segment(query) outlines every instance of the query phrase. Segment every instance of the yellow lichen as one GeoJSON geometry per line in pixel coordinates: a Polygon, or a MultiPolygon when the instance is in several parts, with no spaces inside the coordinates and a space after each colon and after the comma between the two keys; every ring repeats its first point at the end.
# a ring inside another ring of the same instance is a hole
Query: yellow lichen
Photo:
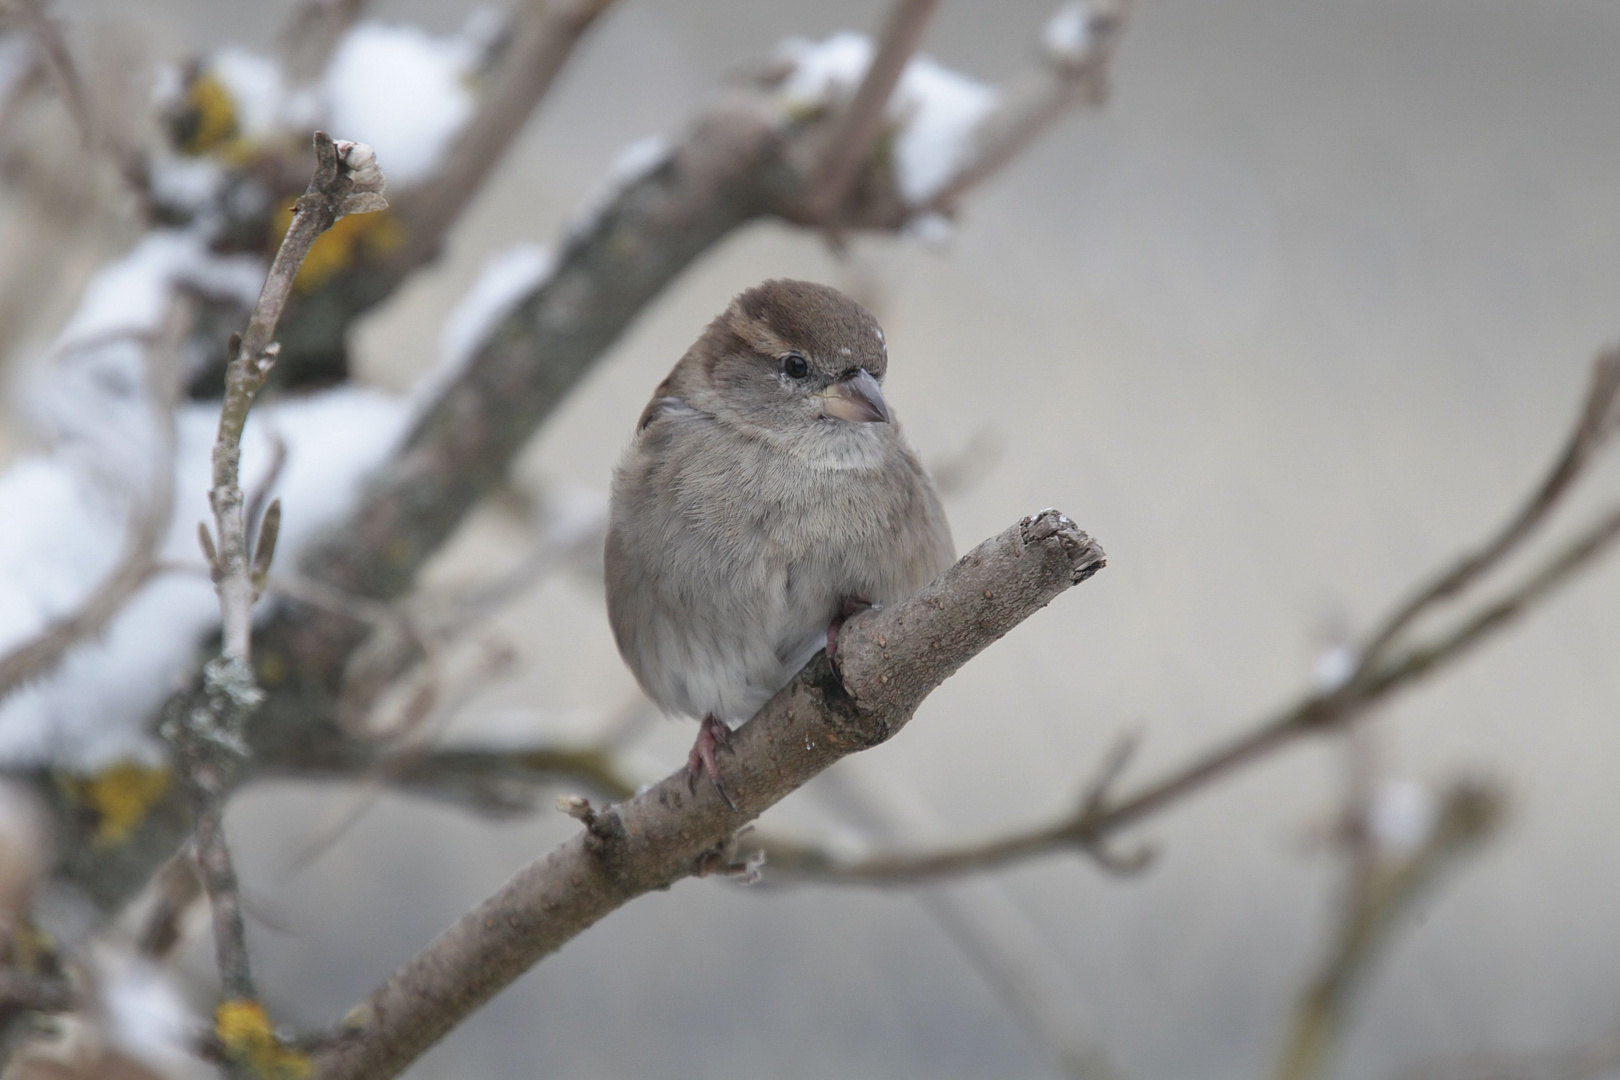
{"type": "Polygon", "coordinates": [[[235,104],[228,90],[220,79],[205,71],[192,80],[186,90],[186,101],[188,132],[180,147],[183,152],[193,155],[207,154],[234,140],[238,133],[239,127],[235,104]]]}
{"type": "Polygon", "coordinates": [[[259,682],[264,686],[277,686],[287,677],[288,667],[285,659],[280,653],[270,652],[265,654],[259,659],[258,670],[259,682]]]}
{"type": "Polygon", "coordinates": [[[98,847],[114,846],[128,839],[153,807],[168,791],[172,777],[168,766],[151,767],[127,759],[89,776],[71,776],[64,778],[63,784],[70,797],[96,814],[94,844],[98,847]]]}
{"type": "MultiPolygon", "coordinates": [[[[314,242],[294,282],[295,289],[306,293],[317,288],[338,272],[351,266],[364,257],[382,255],[399,248],[404,239],[404,229],[390,212],[352,214],[340,219],[314,242]]],[[[274,250],[285,235],[293,219],[293,203],[289,202],[277,214],[272,226],[270,250],[274,250]]]]}
{"type": "Polygon", "coordinates": [[[268,1015],[259,1003],[250,999],[234,998],[220,1002],[215,1011],[215,1033],[230,1061],[256,1080],[301,1080],[312,1072],[308,1056],[285,1047],[277,1038],[268,1015]]]}

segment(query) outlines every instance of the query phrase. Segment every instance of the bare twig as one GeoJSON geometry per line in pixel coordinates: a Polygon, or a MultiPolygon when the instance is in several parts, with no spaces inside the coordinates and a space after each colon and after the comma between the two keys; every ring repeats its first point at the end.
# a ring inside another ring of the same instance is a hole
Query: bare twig
{"type": "Polygon", "coordinates": [[[193,857],[211,907],[223,995],[220,1036],[228,1054],[238,1065],[249,1048],[232,1044],[233,1034],[257,1040],[259,1026],[236,1023],[227,1031],[226,1016],[263,1018],[256,1005],[239,890],[223,828],[224,804],[247,748],[242,734],[247,720],[263,699],[251,669],[252,606],[266,583],[280,515],[278,502],[269,504],[256,543],[250,547],[243,494],[239,482],[240,442],[253,400],[275,362],[274,334],[297,272],[315,239],[345,214],[384,209],[382,177],[369,146],[337,142],[319,131],[315,135],[317,167],[270,269],[244,336],[234,339],[217,439],[213,451],[210,499],[219,539],[214,544],[205,527],[199,532],[220,600],[223,634],[222,655],[204,667],[204,700],[189,707],[182,697],[173,701],[163,730],[176,747],[194,814],[193,857]]]}
{"type": "Polygon", "coordinates": [[[1558,458],[1540,485],[1495,535],[1413,594],[1384,621],[1360,650],[1358,675],[1370,674],[1390,647],[1425,612],[1457,596],[1516,551],[1546,520],[1604,443],[1620,425],[1620,347],[1610,347],[1594,360],[1590,383],[1575,424],[1558,458]]]}
{"type": "Polygon", "coordinates": [[[146,162],[138,151],[119,144],[110,131],[105,130],[92,105],[86,88],[60,26],[46,9],[46,0],[16,0],[15,9],[19,11],[38,44],[86,151],[105,155],[133,194],[145,201],[149,193],[149,178],[146,162]]]}
{"type": "MultiPolygon", "coordinates": [[[[913,898],[958,948],[1011,1013],[1052,1056],[1069,1080],[1120,1080],[1123,1074],[1098,1037],[1098,1026],[1079,987],[1000,878],[985,876],[946,887],[917,890],[913,898]]],[[[864,783],[856,763],[848,763],[823,775],[805,789],[829,811],[873,837],[892,842],[899,829],[937,828],[938,817],[891,775],[864,783]]],[[[756,833],[739,838],[739,849],[746,853],[756,833]]]]}
{"type": "Polygon", "coordinates": [[[951,212],[963,195],[1021,155],[1039,134],[1077,105],[1100,106],[1106,99],[1112,62],[1135,0],[1075,0],[1054,14],[1042,39],[1046,65],[1006,89],[997,108],[979,125],[973,157],[931,199],[927,209],[951,212]]]}
{"type": "Polygon", "coordinates": [[[203,895],[202,884],[185,852],[173,857],[154,878],[152,904],[142,920],[141,929],[136,940],[136,947],[143,956],[159,960],[166,958],[180,941],[182,921],[189,910],[203,895]]]}
{"type": "Polygon", "coordinates": [[[906,723],[921,700],[955,670],[1030,614],[1104,565],[1101,550],[1061,514],[1048,510],[985,542],[909,601],[858,617],[846,626],[840,646],[841,679],[820,655],[732,738],[735,754],[726,759],[736,810],[707,788],[692,796],[679,773],[625,803],[597,812],[589,828],[517,874],[501,891],[462,918],[351,1013],[341,1036],[313,1055],[313,1080],[391,1077],[503,986],[605,915],[649,890],[665,887],[714,864],[738,828],[840,758],[889,739],[906,723]]]}
{"type": "Polygon", "coordinates": [[[938,0],[894,0],[876,51],[863,79],[842,115],[823,160],[813,180],[808,203],[808,218],[835,226],[838,211],[853,180],[868,159],[883,126],[889,102],[905,68],[916,51],[928,22],[938,6],[938,0]]]}
{"type": "Polygon", "coordinates": [[[47,10],[45,0],[16,0],[15,8],[23,18],[46,60],[58,89],[78,131],[83,146],[87,149],[94,149],[101,139],[87,93],[60,26],[47,10]]]}
{"type": "Polygon", "coordinates": [[[331,54],[348,29],[357,21],[365,6],[366,0],[300,0],[281,35],[280,51],[286,76],[294,85],[315,80],[326,70],[331,54]]]}
{"type": "MultiPolygon", "coordinates": [[[[1272,718],[1160,780],[1116,802],[1100,806],[1093,800],[1053,822],[988,840],[931,853],[879,854],[856,860],[841,859],[813,845],[763,837],[757,838],[779,873],[820,880],[897,884],[988,870],[1056,850],[1083,850],[1093,853],[1101,840],[1307,735],[1338,730],[1411,683],[1445,668],[1534,606],[1620,541],[1619,505],[1605,513],[1530,571],[1518,585],[1462,614],[1448,631],[1389,655],[1369,673],[1353,675],[1342,684],[1310,693],[1272,718]]],[[[1595,438],[1580,433],[1604,430],[1592,417],[1612,416],[1619,390],[1610,388],[1612,353],[1604,353],[1570,445],[1595,438]]],[[[1568,473],[1567,456],[1562,454],[1530,505],[1539,505],[1541,492],[1555,491],[1554,500],[1569,490],[1568,480],[1551,481],[1568,473]]],[[[1468,580],[1477,581],[1482,571],[1474,571],[1468,580]]],[[[1550,506],[1536,512],[1543,518],[1550,506]]]]}
{"type": "Polygon", "coordinates": [[[1353,879],[1345,903],[1338,939],[1321,972],[1300,1000],[1276,1073],[1277,1080],[1310,1080],[1321,1075],[1355,992],[1398,918],[1448,868],[1490,836],[1501,818],[1504,798],[1492,787],[1464,781],[1445,794],[1432,834],[1412,854],[1381,860],[1364,886],[1353,879]]]}

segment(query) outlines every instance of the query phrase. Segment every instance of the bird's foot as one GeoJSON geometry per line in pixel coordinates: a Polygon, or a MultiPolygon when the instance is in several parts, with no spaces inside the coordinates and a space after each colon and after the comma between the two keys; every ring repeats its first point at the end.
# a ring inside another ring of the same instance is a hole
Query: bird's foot
{"type": "Polygon", "coordinates": [[[840,611],[835,615],[828,628],[826,643],[826,655],[830,661],[835,660],[839,635],[845,622],[855,615],[872,607],[871,602],[851,597],[845,597],[841,602],[840,611]]]}
{"type": "Polygon", "coordinates": [[[722,782],[716,759],[717,750],[733,753],[730,728],[711,714],[702,719],[697,738],[689,754],[687,766],[687,777],[689,790],[694,796],[699,775],[705,776],[726,804],[733,810],[737,808],[722,782]]]}

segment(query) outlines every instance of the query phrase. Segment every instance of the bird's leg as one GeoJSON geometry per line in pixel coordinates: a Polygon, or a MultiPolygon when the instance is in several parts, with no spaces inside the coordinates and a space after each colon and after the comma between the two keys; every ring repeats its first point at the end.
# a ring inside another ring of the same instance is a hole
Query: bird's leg
{"type": "Polygon", "coordinates": [[[829,660],[835,660],[838,637],[845,622],[855,615],[872,607],[871,602],[852,597],[844,597],[841,602],[840,610],[834,617],[829,625],[827,633],[826,654],[829,660]]]}
{"type": "Polygon", "coordinates": [[[687,769],[688,788],[691,793],[695,794],[699,774],[706,776],[716,791],[731,809],[736,810],[736,806],[723,785],[716,761],[716,749],[733,753],[730,728],[711,714],[703,717],[697,738],[689,754],[687,769]]]}

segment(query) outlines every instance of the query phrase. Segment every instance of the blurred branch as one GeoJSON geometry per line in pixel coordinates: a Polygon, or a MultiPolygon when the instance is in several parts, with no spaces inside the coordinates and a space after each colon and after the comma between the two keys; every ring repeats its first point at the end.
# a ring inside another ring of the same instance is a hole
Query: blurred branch
{"type": "Polygon", "coordinates": [[[1502,817],[1503,797],[1495,788],[1463,781],[1446,793],[1431,834],[1412,855],[1383,859],[1366,878],[1356,873],[1350,874],[1338,940],[1324,966],[1299,1003],[1275,1076],[1279,1080],[1309,1080],[1322,1075],[1329,1053],[1338,1038],[1351,1000],[1398,918],[1462,856],[1475,850],[1494,830],[1502,817]]]}
{"type": "Polygon", "coordinates": [[[1077,106],[1099,107],[1106,102],[1113,59],[1135,0],[1072,0],[1051,17],[1042,36],[1044,64],[1007,88],[997,108],[981,123],[973,156],[923,209],[953,211],[961,197],[1023,153],[1039,134],[1077,106]]]}
{"type": "Polygon", "coordinates": [[[95,114],[86,88],[60,26],[46,9],[46,0],[14,0],[14,10],[18,11],[37,43],[77,130],[83,147],[87,152],[105,155],[132,193],[144,201],[149,195],[149,176],[144,156],[134,149],[119,145],[95,114]]]}
{"type": "Polygon", "coordinates": [[[0,1021],[6,1018],[12,1013],[26,1011],[33,1012],[56,1013],[70,1011],[78,1005],[78,997],[67,979],[59,976],[32,975],[10,968],[0,967],[0,1021]]]}
{"type": "Polygon", "coordinates": [[[1589,388],[1576,423],[1552,469],[1519,510],[1492,537],[1422,588],[1393,612],[1362,647],[1358,675],[1369,675],[1391,645],[1427,611],[1457,596],[1499,564],[1535,533],[1620,424],[1620,347],[1612,347],[1600,353],[1593,366],[1589,388]]]}
{"type": "Polygon", "coordinates": [[[877,48],[858,88],[840,118],[826,154],[814,176],[808,201],[808,217],[836,226],[837,213],[856,174],[867,161],[882,129],[889,101],[938,4],[938,0],[894,0],[877,48]]]}
{"type": "MultiPolygon", "coordinates": [[[[1609,550],[1620,537],[1620,509],[1617,505],[1534,567],[1518,585],[1460,615],[1450,630],[1399,651],[1365,657],[1341,684],[1312,692],[1274,717],[1158,781],[1121,799],[1099,798],[1095,790],[1077,809],[1051,823],[932,853],[884,853],[848,861],[814,845],[759,837],[776,873],[817,880],[877,883],[906,883],[991,869],[1056,850],[1080,850],[1096,855],[1102,842],[1111,835],[1306,736],[1340,729],[1396,692],[1451,665],[1493,633],[1499,632],[1609,550]]],[[[1528,526],[1520,526],[1528,511],[1521,510],[1479,551],[1492,553],[1487,560],[1475,555],[1460,565],[1469,567],[1464,585],[1473,583],[1548,518],[1550,510],[1569,491],[1573,478],[1568,447],[1582,447],[1575,473],[1586,464],[1602,437],[1614,428],[1620,389],[1615,349],[1601,354],[1570,440],[1526,507],[1535,509],[1528,526]]],[[[1381,626],[1410,625],[1409,601],[1381,626]]],[[[1416,596],[1441,595],[1432,586],[1416,596]]],[[[1436,581],[1455,577],[1455,570],[1436,581]]]]}
{"type": "Polygon", "coordinates": [[[148,345],[147,390],[155,439],[148,493],[134,501],[127,529],[129,540],[119,564],[75,612],[53,623],[41,634],[0,657],[0,700],[25,682],[48,674],[75,644],[98,637],[158,568],[157,555],[170,526],[174,502],[175,446],[174,416],[178,392],[177,351],[191,321],[190,303],[177,299],[171,306],[164,327],[148,345]]]}
{"type": "Polygon", "coordinates": [[[47,10],[45,0],[14,0],[13,9],[18,12],[37,43],[85,148],[94,149],[99,141],[99,135],[86,90],[60,26],[47,10]]]}
{"type": "Polygon", "coordinates": [[[193,850],[198,876],[210,901],[223,999],[218,1027],[227,1055],[241,1070],[249,1047],[234,1044],[225,1017],[242,1012],[235,1004],[256,1001],[238,886],[223,828],[224,805],[248,750],[241,733],[263,697],[251,671],[252,608],[268,577],[280,516],[278,501],[266,509],[257,541],[250,547],[244,496],[239,483],[240,443],[250,409],[276,358],[273,338],[296,275],[316,238],[344,215],[383,209],[383,179],[369,146],[332,140],[323,132],[314,133],[317,167],[271,266],[244,336],[233,339],[217,437],[213,450],[211,501],[218,537],[217,546],[204,525],[198,531],[219,597],[223,632],[222,654],[205,666],[202,702],[191,705],[182,694],[171,702],[163,731],[175,747],[195,819],[193,850]]]}
{"type": "Polygon", "coordinates": [[[332,53],[343,37],[358,19],[366,4],[366,0],[300,0],[281,36],[280,52],[286,77],[294,85],[315,80],[326,70],[332,53]]]}
{"type": "MultiPolygon", "coordinates": [[[[1068,1080],[1122,1080],[1123,1074],[1100,1038],[1098,1028],[1084,995],[1043,934],[1012,895],[1004,879],[986,876],[944,887],[918,890],[912,897],[961,952],[1017,1021],[1047,1050],[1068,1080]]],[[[805,790],[828,810],[871,836],[891,841],[901,828],[939,828],[938,816],[892,775],[868,779],[850,765],[828,771],[805,790]]],[[[752,831],[738,840],[739,851],[748,852],[757,833],[752,831]]]]}
{"type": "Polygon", "coordinates": [[[821,654],[732,737],[735,755],[727,759],[736,810],[707,788],[693,796],[679,773],[623,803],[595,813],[583,799],[568,803],[587,828],[523,870],[495,895],[470,912],[397,972],[350,1014],[331,1042],[313,1054],[313,1080],[392,1077],[506,984],[604,916],[634,898],[696,874],[731,870],[732,838],[739,828],[843,756],[885,742],[902,728],[923,698],[973,656],[1061,593],[1103,567],[1102,552],[1092,540],[1056,511],[1046,511],[983,543],[908,601],[855,618],[844,629],[839,652],[841,679],[821,654]]]}
{"type": "Polygon", "coordinates": [[[523,0],[513,41],[499,66],[487,99],[446,152],[443,167],[430,179],[400,196],[397,201],[397,215],[407,228],[407,244],[394,258],[403,275],[437,253],[447,232],[523,128],[582,37],[612,5],[615,0],[523,0]]]}

